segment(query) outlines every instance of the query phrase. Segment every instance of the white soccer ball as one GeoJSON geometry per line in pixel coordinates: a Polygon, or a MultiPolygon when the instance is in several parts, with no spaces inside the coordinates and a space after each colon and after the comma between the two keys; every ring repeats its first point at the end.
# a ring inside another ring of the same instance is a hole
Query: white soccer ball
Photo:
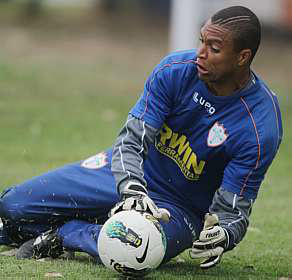
{"type": "Polygon", "coordinates": [[[98,237],[98,250],[100,258],[105,266],[122,274],[128,276],[138,276],[147,274],[153,269],[158,267],[162,261],[166,250],[166,238],[161,225],[153,216],[147,213],[138,212],[134,210],[128,211],[121,211],[109,218],[103,226],[98,237]]]}

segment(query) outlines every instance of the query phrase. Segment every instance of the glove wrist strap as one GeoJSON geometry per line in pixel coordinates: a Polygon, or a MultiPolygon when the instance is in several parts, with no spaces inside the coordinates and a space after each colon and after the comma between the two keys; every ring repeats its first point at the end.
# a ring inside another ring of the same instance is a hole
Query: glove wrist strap
{"type": "Polygon", "coordinates": [[[121,194],[122,197],[126,196],[139,195],[147,195],[148,193],[146,187],[136,181],[129,181],[125,186],[121,194]]]}

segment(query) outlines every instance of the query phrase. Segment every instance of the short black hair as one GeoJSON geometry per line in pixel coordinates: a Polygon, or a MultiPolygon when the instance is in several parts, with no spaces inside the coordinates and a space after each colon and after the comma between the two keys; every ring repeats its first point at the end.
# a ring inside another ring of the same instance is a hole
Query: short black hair
{"type": "Polygon", "coordinates": [[[252,53],[251,60],[252,61],[257,51],[261,41],[261,25],[259,20],[257,16],[249,9],[245,7],[241,6],[232,6],[227,8],[220,10],[214,14],[211,18],[211,24],[217,24],[223,26],[231,31],[233,40],[234,46],[235,51],[240,51],[244,49],[250,49],[252,53]]]}

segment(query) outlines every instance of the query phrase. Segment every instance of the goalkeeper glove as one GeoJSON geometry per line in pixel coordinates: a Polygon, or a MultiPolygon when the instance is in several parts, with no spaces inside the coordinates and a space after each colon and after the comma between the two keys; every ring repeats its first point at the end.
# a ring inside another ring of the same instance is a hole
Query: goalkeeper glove
{"type": "Polygon", "coordinates": [[[165,222],[169,222],[170,216],[171,216],[168,210],[163,208],[158,208],[153,201],[148,195],[146,188],[142,184],[135,182],[130,181],[123,190],[121,194],[121,201],[116,204],[110,211],[109,216],[113,216],[115,214],[120,211],[127,210],[134,210],[144,212],[148,212],[156,218],[165,222]]]}
{"type": "Polygon", "coordinates": [[[219,225],[219,220],[217,215],[208,213],[205,216],[204,227],[200,234],[199,239],[193,242],[193,245],[189,252],[191,258],[195,259],[200,258],[204,258],[204,260],[200,263],[200,267],[206,269],[214,266],[219,263],[224,252],[228,237],[228,232],[219,225]]]}

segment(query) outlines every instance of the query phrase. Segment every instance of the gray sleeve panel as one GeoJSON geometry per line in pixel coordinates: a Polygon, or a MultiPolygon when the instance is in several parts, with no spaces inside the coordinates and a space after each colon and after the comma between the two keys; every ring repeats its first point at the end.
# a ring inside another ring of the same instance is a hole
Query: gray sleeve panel
{"type": "Polygon", "coordinates": [[[127,120],[116,140],[113,150],[112,161],[112,165],[111,169],[114,176],[119,193],[121,193],[126,184],[130,181],[138,182],[146,187],[146,182],[144,178],[143,165],[144,159],[148,152],[149,144],[154,142],[155,137],[159,130],[150,126],[143,121],[131,115],[129,115],[127,120]]]}
{"type": "Polygon", "coordinates": [[[253,200],[249,200],[241,196],[239,196],[226,190],[221,187],[215,194],[213,201],[209,209],[210,213],[216,213],[219,218],[219,223],[228,233],[228,238],[225,251],[233,249],[243,238],[247,230],[249,223],[249,214],[250,216],[253,200]]]}

